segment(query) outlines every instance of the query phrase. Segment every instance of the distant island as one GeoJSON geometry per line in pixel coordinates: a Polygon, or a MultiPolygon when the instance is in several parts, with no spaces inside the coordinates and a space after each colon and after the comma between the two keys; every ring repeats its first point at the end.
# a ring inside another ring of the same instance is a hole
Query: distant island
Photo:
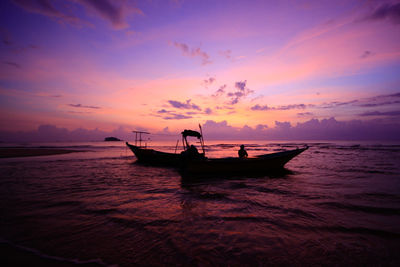
{"type": "Polygon", "coordinates": [[[103,140],[106,141],[121,141],[121,140],[115,137],[107,137],[103,140]]]}

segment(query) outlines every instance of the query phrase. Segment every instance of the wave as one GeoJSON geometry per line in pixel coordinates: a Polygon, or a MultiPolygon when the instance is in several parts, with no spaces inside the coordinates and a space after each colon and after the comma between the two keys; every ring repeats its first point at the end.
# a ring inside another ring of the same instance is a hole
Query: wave
{"type": "Polygon", "coordinates": [[[316,227],[313,229],[318,230],[319,230],[336,233],[348,233],[353,234],[372,235],[391,239],[396,239],[400,238],[400,233],[389,231],[364,227],[354,227],[334,226],[328,226],[324,227],[316,227]]]}
{"type": "Polygon", "coordinates": [[[383,215],[400,215],[400,209],[396,208],[382,207],[370,206],[360,205],[356,205],[348,203],[330,202],[322,202],[324,203],[319,203],[318,205],[326,207],[331,207],[335,208],[342,209],[359,212],[369,213],[383,215]]]}
{"type": "MultiPolygon", "coordinates": [[[[103,266],[116,267],[117,265],[105,263],[102,259],[98,258],[94,259],[85,260],[70,258],[66,258],[58,256],[49,255],[33,248],[28,247],[15,244],[7,240],[0,238],[0,245],[3,245],[5,251],[8,251],[8,255],[11,255],[11,257],[19,258],[17,260],[20,264],[20,260],[24,260],[26,254],[35,257],[38,262],[36,262],[37,266],[44,263],[40,260],[51,261],[45,263],[45,265],[49,264],[49,266],[57,266],[60,264],[66,264],[64,263],[73,264],[79,266],[103,266]],[[18,255],[22,253],[24,255],[18,255]]],[[[30,261],[28,265],[35,265],[35,263],[30,261]]],[[[13,258],[10,260],[14,260],[13,258]]]]}

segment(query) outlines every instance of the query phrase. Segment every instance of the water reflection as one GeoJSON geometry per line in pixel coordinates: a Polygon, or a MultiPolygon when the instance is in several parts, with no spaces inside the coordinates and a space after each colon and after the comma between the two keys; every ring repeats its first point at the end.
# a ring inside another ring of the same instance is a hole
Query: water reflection
{"type": "MultiPolygon", "coordinates": [[[[400,146],[366,145],[355,146],[343,144],[314,143],[310,149],[288,163],[281,172],[258,175],[227,175],[187,176],[172,168],[146,166],[135,163],[133,156],[121,156],[121,148],[97,148],[99,153],[92,152],[82,155],[31,160],[25,159],[0,161],[2,176],[0,180],[0,199],[1,207],[0,238],[61,258],[86,259],[99,259],[103,262],[121,266],[178,265],[185,266],[208,265],[275,265],[299,266],[324,264],[329,265],[383,265],[389,261],[395,265],[400,264],[399,249],[400,190],[398,180],[400,173],[400,146]]],[[[278,145],[254,144],[248,148],[275,150],[283,146],[278,145]]],[[[224,156],[229,147],[212,145],[215,154],[224,156]]]]}

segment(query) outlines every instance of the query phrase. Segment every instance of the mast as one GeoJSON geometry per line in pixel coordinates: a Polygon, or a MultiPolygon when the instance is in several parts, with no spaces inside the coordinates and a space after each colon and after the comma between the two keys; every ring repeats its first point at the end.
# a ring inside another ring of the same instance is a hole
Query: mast
{"type": "Polygon", "coordinates": [[[203,152],[204,157],[205,155],[204,140],[203,136],[202,129],[202,128],[200,124],[199,125],[201,137],[200,140],[203,152]]]}
{"type": "Polygon", "coordinates": [[[142,131],[131,131],[135,133],[135,146],[137,146],[138,141],[139,143],[139,147],[142,147],[142,141],[146,141],[142,139],[142,134],[150,134],[150,133],[142,131]],[[139,135],[139,140],[138,138],[139,135]]]}

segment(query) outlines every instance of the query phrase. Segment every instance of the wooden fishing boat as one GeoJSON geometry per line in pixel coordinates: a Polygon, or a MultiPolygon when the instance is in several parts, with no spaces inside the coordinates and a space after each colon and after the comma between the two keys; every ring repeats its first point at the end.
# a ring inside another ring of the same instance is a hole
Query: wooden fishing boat
{"type": "Polygon", "coordinates": [[[251,158],[235,158],[231,157],[227,158],[209,158],[193,160],[188,159],[183,161],[182,167],[184,172],[195,174],[235,174],[258,173],[266,173],[282,169],[287,162],[304,151],[308,149],[307,145],[306,147],[302,148],[269,154],[261,155],[251,158]]]}
{"type": "Polygon", "coordinates": [[[142,147],[130,144],[127,141],[126,144],[134,154],[139,162],[152,165],[162,165],[174,167],[179,167],[181,162],[181,154],[171,153],[159,151],[152,149],[142,147]]]}
{"type": "Polygon", "coordinates": [[[200,124],[200,132],[185,129],[182,133],[183,152],[176,153],[178,142],[174,153],[163,152],[148,148],[146,145],[142,146],[142,134],[150,134],[146,132],[134,131],[136,133],[135,146],[126,142],[126,144],[136,156],[138,162],[153,165],[160,165],[180,168],[184,173],[199,174],[217,174],[221,173],[226,174],[264,173],[282,169],[287,162],[307,149],[308,147],[268,154],[260,155],[255,157],[245,158],[235,158],[231,157],[225,158],[205,158],[204,142],[200,124]],[[193,145],[189,145],[187,137],[196,137],[200,142],[203,153],[199,153],[193,145]]]}
{"type": "Polygon", "coordinates": [[[126,144],[134,154],[136,157],[138,162],[151,165],[159,165],[173,167],[181,167],[182,163],[182,157],[194,159],[204,159],[205,152],[204,147],[204,141],[202,135],[202,130],[199,124],[200,132],[195,131],[191,130],[185,130],[181,133],[182,139],[183,150],[177,153],[178,142],[176,146],[175,153],[164,152],[148,148],[146,144],[142,146],[143,139],[142,138],[142,134],[149,134],[148,132],[138,131],[133,131],[135,134],[135,145],[129,144],[127,141],[126,144]],[[197,138],[200,142],[202,150],[202,153],[199,153],[195,147],[188,142],[187,137],[193,137],[197,138]]]}

